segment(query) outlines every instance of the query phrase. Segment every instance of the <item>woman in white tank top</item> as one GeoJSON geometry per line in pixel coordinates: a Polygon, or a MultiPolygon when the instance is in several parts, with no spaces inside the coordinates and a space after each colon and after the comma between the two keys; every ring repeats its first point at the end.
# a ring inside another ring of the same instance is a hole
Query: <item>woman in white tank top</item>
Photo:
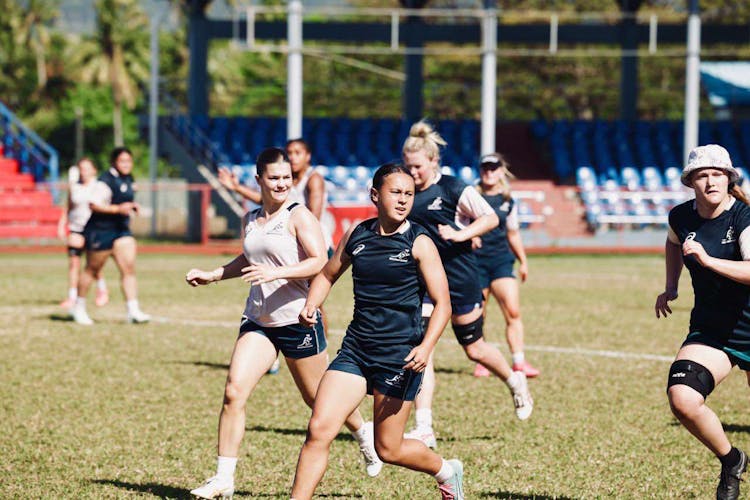
{"type": "MultiPolygon", "coordinates": [[[[85,247],[85,239],[83,235],[83,230],[91,215],[90,203],[94,193],[94,188],[97,182],[97,169],[92,160],[86,157],[80,159],[76,165],[70,169],[69,180],[69,192],[67,206],[67,211],[62,212],[58,225],[58,236],[67,242],[68,266],[68,297],[61,302],[60,306],[69,309],[74,305],[77,295],[78,282],[81,268],[81,256],[85,247]]],[[[97,306],[102,306],[108,303],[109,299],[106,283],[101,270],[96,274],[97,284],[97,289],[95,302],[97,306]]]]}
{"type": "MultiPolygon", "coordinates": [[[[299,324],[298,316],[306,301],[310,279],[317,274],[326,262],[326,252],[319,222],[307,208],[289,199],[292,182],[291,167],[283,149],[270,148],[263,151],[257,158],[257,179],[261,189],[262,206],[243,217],[243,252],[229,263],[212,271],[192,269],[186,274],[186,280],[192,287],[240,277],[251,286],[231,360],[224,395],[224,404],[219,417],[217,473],[190,493],[201,498],[229,497],[234,490],[234,471],[245,427],[245,408],[248,397],[262,377],[271,366],[280,350],[285,356],[287,365],[305,402],[311,407],[320,381],[328,365],[325,336],[322,328],[315,328],[299,324]]],[[[346,425],[352,432],[365,458],[369,476],[377,475],[382,467],[373,446],[372,422],[365,424],[356,409],[347,419],[346,425]]]]}

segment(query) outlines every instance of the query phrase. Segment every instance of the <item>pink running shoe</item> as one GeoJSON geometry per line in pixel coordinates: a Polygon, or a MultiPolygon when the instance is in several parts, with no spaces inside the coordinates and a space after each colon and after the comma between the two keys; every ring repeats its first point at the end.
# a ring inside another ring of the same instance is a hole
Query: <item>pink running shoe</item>
{"type": "Polygon", "coordinates": [[[99,307],[106,305],[109,301],[109,295],[107,289],[98,289],[96,292],[95,301],[95,305],[99,307]]]}
{"type": "Polygon", "coordinates": [[[535,378],[540,374],[540,370],[534,367],[527,361],[524,361],[520,363],[514,363],[512,367],[512,371],[520,371],[524,373],[527,378],[535,378]]]}
{"type": "Polygon", "coordinates": [[[492,374],[491,373],[488,369],[481,364],[477,362],[473,374],[474,377],[488,377],[492,374]]]}
{"type": "Polygon", "coordinates": [[[60,303],[60,307],[63,308],[67,309],[71,309],[75,303],[75,300],[71,299],[72,298],[67,298],[60,303]]]}

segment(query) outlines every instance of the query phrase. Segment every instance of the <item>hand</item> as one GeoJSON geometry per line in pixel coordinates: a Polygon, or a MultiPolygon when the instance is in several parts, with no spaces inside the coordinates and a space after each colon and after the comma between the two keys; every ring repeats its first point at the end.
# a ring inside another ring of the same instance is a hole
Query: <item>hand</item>
{"type": "Polygon", "coordinates": [[[57,231],[58,238],[65,241],[67,239],[66,224],[62,222],[58,224],[57,231]]]}
{"type": "Polygon", "coordinates": [[[141,208],[140,204],[136,202],[132,202],[132,211],[136,214],[140,214],[141,208]]]}
{"type": "Polygon", "coordinates": [[[518,271],[519,276],[521,280],[521,282],[525,282],[528,276],[528,265],[526,262],[522,262],[519,266],[518,271]]]}
{"type": "Polygon", "coordinates": [[[218,171],[218,179],[219,183],[227,189],[231,191],[235,191],[239,185],[239,181],[236,175],[227,168],[222,166],[218,171]]]}
{"type": "Polygon", "coordinates": [[[252,285],[256,285],[266,283],[278,279],[276,272],[277,268],[259,264],[251,264],[241,270],[242,274],[242,280],[252,285]]]}
{"type": "Polygon", "coordinates": [[[432,350],[421,344],[412,349],[405,359],[406,363],[403,367],[403,369],[411,370],[419,373],[424,371],[430,356],[431,351],[432,350]]]}
{"type": "Polygon", "coordinates": [[[707,253],[701,243],[693,239],[685,241],[682,246],[683,255],[686,256],[693,255],[698,263],[702,266],[706,267],[712,258],[707,253]]]}
{"type": "Polygon", "coordinates": [[[438,224],[438,231],[440,235],[443,239],[447,241],[460,242],[465,241],[462,236],[460,232],[454,229],[449,225],[438,224]]]}
{"type": "Polygon", "coordinates": [[[655,307],[656,317],[659,319],[660,315],[666,318],[666,317],[673,312],[667,303],[674,300],[678,297],[677,289],[670,289],[658,295],[656,300],[655,307]]]}
{"type": "Polygon", "coordinates": [[[481,237],[477,236],[476,236],[471,239],[472,246],[472,250],[474,250],[478,249],[482,247],[482,241],[481,237]]]}
{"type": "Polygon", "coordinates": [[[194,287],[201,285],[206,285],[211,283],[220,279],[215,271],[210,272],[197,269],[190,269],[186,274],[185,279],[188,284],[194,287]]]}
{"type": "Polygon", "coordinates": [[[134,205],[136,205],[132,202],[125,202],[118,205],[117,204],[118,209],[118,213],[121,215],[129,215],[134,209],[134,205]]]}
{"type": "Polygon", "coordinates": [[[299,323],[305,326],[312,327],[317,323],[317,308],[310,304],[306,304],[298,317],[299,323]]]}

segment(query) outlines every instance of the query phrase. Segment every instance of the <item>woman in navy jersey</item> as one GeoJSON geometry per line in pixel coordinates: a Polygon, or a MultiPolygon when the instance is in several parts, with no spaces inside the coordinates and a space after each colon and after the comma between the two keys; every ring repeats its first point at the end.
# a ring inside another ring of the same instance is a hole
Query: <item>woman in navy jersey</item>
{"type": "Polygon", "coordinates": [[[683,264],[687,267],[691,277],[695,300],[690,319],[689,332],[670,369],[667,388],[671,409],[682,425],[716,456],[721,463],[720,479],[716,493],[717,499],[738,499],[740,479],[747,466],[747,454],[731,445],[718,417],[705,403],[708,396],[729,374],[734,365],[745,371],[750,383],[750,245],[750,208],[743,192],[736,184],[739,176],[726,150],[718,144],[696,147],[690,154],[681,178],[683,184],[694,189],[695,198],[673,208],[669,214],[668,236],[665,249],[666,271],[665,291],[657,297],[655,306],[656,318],[672,313],[668,302],[677,298],[678,282],[683,264]]]}
{"type": "Polygon", "coordinates": [[[366,220],[349,229],[323,270],[313,280],[307,301],[300,315],[300,322],[316,325],[318,307],[325,299],[334,283],[351,264],[354,290],[354,316],[347,330],[341,349],[321,381],[305,441],[299,456],[291,497],[297,500],[310,499],[326,470],[330,446],[345,418],[368,393],[374,395],[375,448],[383,461],[433,475],[437,479],[443,499],[463,499],[463,466],[459,460],[444,460],[418,440],[404,439],[403,432],[428,359],[450,316],[450,302],[447,282],[435,245],[420,226],[407,220],[414,199],[415,185],[409,171],[399,164],[385,164],[374,175],[371,197],[378,210],[378,217],[366,220]],[[425,288],[436,306],[432,317],[423,332],[420,311],[425,288]]]}
{"type": "MultiPolygon", "coordinates": [[[[490,292],[500,306],[506,322],[506,337],[512,356],[514,371],[523,371],[529,379],[538,376],[540,371],[526,361],[524,353],[524,333],[520,310],[519,285],[513,270],[514,264],[517,258],[519,262],[518,274],[522,283],[527,279],[528,267],[526,256],[519,229],[518,210],[511,193],[509,180],[513,177],[509,170],[509,165],[503,156],[497,152],[483,156],[480,162],[480,182],[476,188],[495,211],[499,220],[499,226],[473,241],[478,262],[480,279],[483,291],[485,317],[488,298],[490,292]]],[[[477,363],[474,376],[487,376],[491,374],[481,364],[477,363]]]]}
{"type": "Polygon", "coordinates": [[[126,300],[128,323],[147,323],[151,317],[141,311],[137,297],[137,284],[135,270],[137,246],[129,226],[131,213],[139,213],[140,205],[134,201],[133,158],[131,151],[125,147],[115,147],[110,155],[111,168],[100,176],[91,199],[90,207],[92,213],[84,229],[84,236],[87,250],[86,265],[78,283],[78,296],[71,312],[74,322],[90,326],[93,322],[86,312],[86,297],[91,284],[99,274],[107,259],[112,256],[120,272],[122,289],[126,300]]]}
{"type": "MultiPolygon", "coordinates": [[[[199,498],[230,497],[234,490],[234,472],[245,427],[245,409],[248,398],[262,377],[275,361],[279,352],[283,353],[292,376],[305,402],[312,406],[318,386],[328,364],[325,334],[321,327],[299,324],[298,314],[305,303],[309,289],[308,280],[320,271],[326,260],[326,251],[320,225],[314,215],[301,204],[288,199],[292,184],[292,171],[284,150],[269,147],[257,157],[257,180],[261,188],[262,206],[246,214],[243,219],[243,252],[228,264],[211,271],[192,269],[186,275],[187,283],[194,286],[240,277],[251,286],[231,360],[224,393],[224,403],[219,419],[217,472],[202,485],[190,492],[199,498]]],[[[367,464],[367,473],[372,476],[377,475],[382,467],[372,445],[372,424],[365,425],[355,405],[342,419],[359,443],[367,464]]]]}
{"type": "MultiPolygon", "coordinates": [[[[477,280],[478,264],[472,249],[472,238],[483,235],[498,225],[498,218],[491,206],[485,201],[475,188],[466,184],[458,178],[440,174],[440,147],[447,143],[427,122],[421,121],[413,125],[403,147],[404,163],[414,177],[417,191],[415,195],[414,208],[408,218],[424,227],[438,248],[449,283],[452,311],[451,323],[456,339],[470,360],[480,363],[507,384],[512,395],[517,417],[523,421],[530,416],[533,408],[533,401],[529,392],[525,374],[520,371],[514,372],[497,348],[483,339],[482,288],[477,280]]],[[[431,359],[426,371],[424,386],[416,401],[416,427],[408,435],[422,440],[433,448],[437,445],[432,426],[432,401],[434,390],[434,367],[431,359]]]]}

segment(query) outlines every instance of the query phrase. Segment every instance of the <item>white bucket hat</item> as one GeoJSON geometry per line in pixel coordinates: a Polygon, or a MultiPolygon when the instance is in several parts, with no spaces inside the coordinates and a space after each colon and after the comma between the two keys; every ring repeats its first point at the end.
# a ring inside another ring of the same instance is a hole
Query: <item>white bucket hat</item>
{"type": "Polygon", "coordinates": [[[730,183],[738,182],[739,177],[739,173],[733,166],[729,154],[726,149],[719,145],[715,144],[708,144],[710,145],[700,146],[695,148],[690,152],[687,163],[682,172],[681,177],[681,182],[688,187],[692,187],[689,178],[694,171],[705,168],[715,168],[724,170],[729,178],[730,183]]]}

